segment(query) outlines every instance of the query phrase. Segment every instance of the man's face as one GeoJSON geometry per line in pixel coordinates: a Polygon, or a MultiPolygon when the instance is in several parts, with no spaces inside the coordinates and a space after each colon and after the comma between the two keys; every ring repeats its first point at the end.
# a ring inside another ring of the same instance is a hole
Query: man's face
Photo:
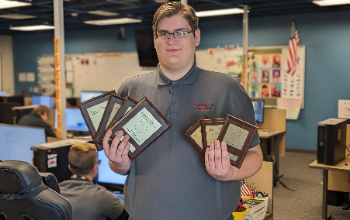
{"type": "MultiPolygon", "coordinates": [[[[194,32],[190,33],[187,37],[183,38],[176,38],[171,34],[168,39],[163,39],[159,38],[154,40],[155,49],[156,49],[160,65],[170,69],[185,67],[185,66],[192,65],[194,60],[194,55],[196,46],[198,46],[200,41],[200,33],[199,29],[194,32]]],[[[191,28],[187,20],[178,14],[173,16],[164,18],[159,21],[158,26],[158,33],[173,33],[177,31],[191,31],[191,28]]]]}
{"type": "Polygon", "coordinates": [[[44,121],[48,121],[49,120],[49,116],[48,116],[47,112],[44,112],[44,113],[41,117],[44,121]]]}

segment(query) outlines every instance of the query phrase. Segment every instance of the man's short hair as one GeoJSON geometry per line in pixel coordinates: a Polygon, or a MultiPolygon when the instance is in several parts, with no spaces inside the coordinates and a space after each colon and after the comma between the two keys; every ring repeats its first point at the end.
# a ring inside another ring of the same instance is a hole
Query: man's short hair
{"type": "Polygon", "coordinates": [[[267,88],[267,86],[266,85],[262,85],[262,88],[267,88]]]}
{"type": "Polygon", "coordinates": [[[160,6],[154,14],[152,30],[153,28],[153,34],[157,34],[158,28],[158,24],[160,20],[166,17],[170,17],[180,13],[188,22],[193,32],[194,31],[198,29],[198,18],[195,13],[195,11],[191,6],[182,4],[181,2],[169,2],[160,6]]]}
{"type": "Polygon", "coordinates": [[[33,109],[33,112],[35,112],[41,116],[46,112],[49,118],[50,118],[51,114],[51,110],[46,106],[42,105],[39,105],[33,109]]]}
{"type": "Polygon", "coordinates": [[[90,143],[78,143],[71,146],[68,156],[68,162],[70,166],[72,173],[78,175],[85,175],[89,174],[89,173],[95,165],[97,161],[97,151],[95,145],[90,143]]]}

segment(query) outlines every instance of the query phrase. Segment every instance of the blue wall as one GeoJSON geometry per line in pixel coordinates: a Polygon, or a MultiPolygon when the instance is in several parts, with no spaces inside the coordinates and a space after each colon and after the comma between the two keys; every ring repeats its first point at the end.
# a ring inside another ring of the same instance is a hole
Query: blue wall
{"type": "MultiPolygon", "coordinates": [[[[305,108],[301,112],[297,121],[287,120],[287,148],[296,149],[317,150],[317,123],[325,119],[337,116],[337,99],[350,99],[350,76],[348,64],[350,45],[350,11],[341,12],[321,13],[249,18],[249,46],[275,46],[288,45],[291,23],[294,16],[300,33],[301,44],[306,46],[305,108]]],[[[90,30],[75,32],[67,32],[65,36],[66,44],[66,54],[102,52],[117,52],[136,51],[133,34],[134,27],[126,26],[126,40],[115,40],[119,29],[115,27],[94,31],[90,30]]],[[[17,73],[22,72],[37,72],[36,58],[43,54],[53,54],[53,32],[43,32],[36,34],[30,34],[13,36],[14,54],[15,88],[16,94],[21,90],[37,84],[19,83],[17,73]]],[[[242,43],[242,20],[235,18],[225,18],[219,20],[201,19],[200,23],[201,33],[201,43],[198,49],[204,49],[233,44],[242,43]]]]}

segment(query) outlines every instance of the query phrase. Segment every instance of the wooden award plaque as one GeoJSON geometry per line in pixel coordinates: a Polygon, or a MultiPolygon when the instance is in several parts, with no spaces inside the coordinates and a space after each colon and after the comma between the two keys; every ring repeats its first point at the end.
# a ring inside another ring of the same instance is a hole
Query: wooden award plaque
{"type": "MultiPolygon", "coordinates": [[[[112,95],[116,95],[115,91],[113,90],[99,96],[95,97],[80,104],[79,107],[81,111],[88,128],[90,133],[92,137],[94,137],[99,126],[106,107],[110,96],[112,95]]],[[[97,148],[100,148],[101,145],[96,145],[97,148]]]]}
{"type": "Polygon", "coordinates": [[[93,138],[94,141],[99,143],[101,145],[100,139],[107,129],[110,124],[112,120],[115,116],[123,103],[125,99],[119,96],[111,95],[109,98],[106,108],[103,115],[99,126],[94,137],[93,138]]]}
{"type": "Polygon", "coordinates": [[[207,147],[210,147],[210,144],[216,140],[218,140],[218,137],[221,130],[223,126],[225,119],[226,118],[216,118],[212,119],[202,119],[200,120],[202,136],[203,148],[203,154],[205,154],[205,151],[207,147]]]}
{"type": "Polygon", "coordinates": [[[133,99],[127,96],[125,100],[122,104],[118,111],[115,115],[111,121],[107,126],[108,126],[106,130],[105,130],[100,138],[95,141],[97,141],[102,144],[102,141],[104,137],[106,132],[118,121],[129,111],[138,103],[133,99]]]}
{"type": "Polygon", "coordinates": [[[121,130],[126,134],[130,136],[129,142],[131,143],[130,149],[128,154],[130,159],[133,160],[135,159],[148,147],[162,135],[172,126],[166,119],[155,107],[149,100],[145,97],[132,109],[111,127],[112,131],[111,140],[115,138],[117,132],[121,130]]]}
{"type": "Polygon", "coordinates": [[[204,153],[203,148],[203,144],[202,137],[200,120],[203,119],[207,119],[209,118],[205,115],[203,115],[200,119],[191,126],[184,134],[184,135],[198,151],[202,154],[204,153]]]}
{"type": "Polygon", "coordinates": [[[223,141],[227,143],[227,146],[231,165],[240,168],[248,151],[254,137],[254,136],[258,129],[258,127],[235,117],[230,115],[228,115],[225,120],[223,127],[219,135],[218,139],[221,143],[223,141]]]}

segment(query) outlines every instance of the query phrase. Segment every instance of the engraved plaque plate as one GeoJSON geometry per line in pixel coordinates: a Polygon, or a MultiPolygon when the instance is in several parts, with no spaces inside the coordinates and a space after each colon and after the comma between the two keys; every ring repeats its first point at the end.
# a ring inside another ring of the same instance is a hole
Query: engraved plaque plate
{"type": "Polygon", "coordinates": [[[133,108],[111,127],[112,131],[111,140],[115,138],[116,133],[120,130],[123,130],[124,134],[128,134],[130,137],[129,141],[132,145],[128,154],[131,160],[135,159],[147,148],[162,135],[172,126],[166,119],[155,107],[149,100],[145,97],[133,108]]]}
{"type": "Polygon", "coordinates": [[[240,168],[248,151],[251,144],[253,140],[254,136],[258,129],[255,125],[252,125],[242,120],[230,115],[228,115],[225,121],[221,131],[218,138],[219,141],[225,141],[227,144],[230,161],[232,166],[240,168]]]}

